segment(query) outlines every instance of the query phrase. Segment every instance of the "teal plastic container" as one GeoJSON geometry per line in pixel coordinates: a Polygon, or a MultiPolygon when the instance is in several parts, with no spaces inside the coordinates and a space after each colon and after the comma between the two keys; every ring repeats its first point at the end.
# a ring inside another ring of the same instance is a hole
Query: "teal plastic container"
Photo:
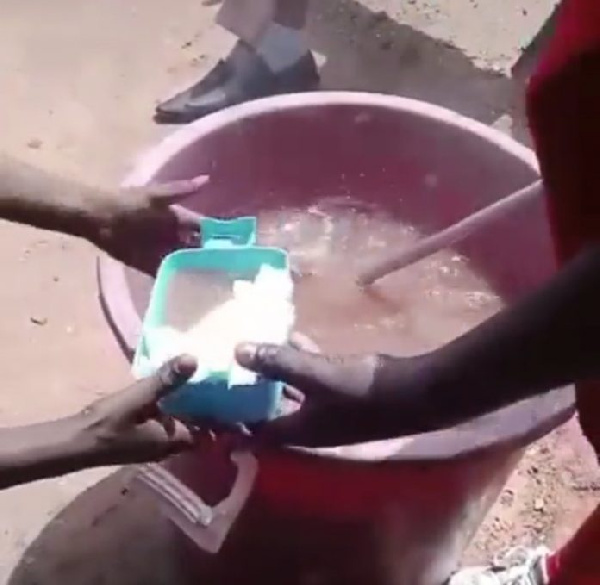
{"type": "MultiPolygon", "coordinates": [[[[167,304],[167,293],[171,279],[180,271],[224,272],[234,280],[253,280],[264,265],[290,272],[289,257],[284,249],[256,246],[256,217],[246,217],[229,220],[207,218],[201,219],[201,248],[179,250],[165,257],[158,271],[148,307],[143,321],[142,334],[134,357],[132,370],[136,378],[142,378],[154,373],[149,364],[150,351],[149,338],[155,343],[163,341],[156,339],[156,328],[166,326],[167,304]],[[145,334],[151,330],[155,330],[152,336],[145,334]]],[[[228,371],[220,374],[211,375],[201,380],[189,383],[162,401],[161,408],[169,415],[188,420],[208,418],[231,423],[243,422],[250,423],[270,419],[278,414],[282,391],[282,383],[258,377],[255,384],[247,386],[234,386],[230,384],[228,371]]]]}

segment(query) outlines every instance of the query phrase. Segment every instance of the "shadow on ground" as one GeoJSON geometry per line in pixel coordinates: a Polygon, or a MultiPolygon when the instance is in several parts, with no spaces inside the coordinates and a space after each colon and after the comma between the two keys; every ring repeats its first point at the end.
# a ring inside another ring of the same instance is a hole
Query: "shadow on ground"
{"type": "MultiPolygon", "coordinates": [[[[440,105],[489,125],[495,124],[502,117],[510,117],[509,123],[500,123],[499,128],[528,145],[529,138],[522,112],[524,85],[542,42],[536,36],[525,49],[526,58],[516,81],[503,72],[478,67],[462,50],[443,40],[434,38],[406,24],[399,23],[384,12],[374,12],[356,0],[330,0],[326,2],[312,0],[309,14],[308,33],[311,48],[326,57],[321,69],[322,89],[375,92],[417,99],[440,105]]],[[[204,0],[204,6],[220,5],[220,0],[204,0]]]]}
{"type": "Polygon", "coordinates": [[[408,25],[396,22],[384,12],[374,13],[354,0],[339,0],[335,2],[312,2],[309,31],[312,48],[325,56],[326,60],[321,71],[323,89],[335,89],[377,92],[418,99],[443,106],[487,124],[492,124],[505,115],[511,117],[511,124],[503,129],[513,133],[515,138],[527,142],[528,138],[521,112],[523,83],[514,81],[502,72],[479,68],[458,48],[441,40],[432,38],[408,25]]]}
{"type": "Polygon", "coordinates": [[[170,536],[170,526],[163,520],[147,497],[130,487],[132,476],[131,471],[119,471],[83,493],[49,523],[36,540],[25,552],[9,580],[7,585],[54,585],[58,584],[83,585],[166,585],[182,584],[184,579],[178,568],[170,536]]]}

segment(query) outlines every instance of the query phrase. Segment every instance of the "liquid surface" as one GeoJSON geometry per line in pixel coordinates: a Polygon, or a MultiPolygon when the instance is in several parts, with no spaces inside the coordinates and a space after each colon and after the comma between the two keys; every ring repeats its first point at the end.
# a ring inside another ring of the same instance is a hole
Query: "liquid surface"
{"type": "Polygon", "coordinates": [[[399,223],[383,213],[362,208],[348,200],[330,199],[304,210],[288,210],[264,213],[258,217],[259,243],[287,248],[291,255],[292,265],[302,273],[295,286],[295,302],[297,313],[296,329],[307,335],[326,352],[348,353],[370,351],[387,352],[400,355],[411,355],[431,350],[464,333],[499,310],[503,305],[484,280],[471,270],[466,259],[450,250],[441,252],[389,276],[367,289],[361,289],[355,283],[356,276],[370,261],[411,246],[420,237],[415,229],[399,223]]]}
{"type": "MultiPolygon", "coordinates": [[[[450,250],[441,252],[387,277],[363,290],[354,281],[362,268],[390,253],[408,248],[420,238],[415,228],[401,224],[382,213],[364,209],[345,200],[332,199],[303,210],[290,209],[266,212],[258,217],[258,242],[263,245],[282,247],[290,251],[292,266],[301,273],[295,283],[296,329],[309,337],[325,351],[347,353],[374,351],[411,355],[431,350],[465,332],[493,314],[502,307],[502,302],[489,288],[486,282],[471,270],[466,259],[450,250]]],[[[232,297],[233,279],[221,273],[180,271],[171,279],[167,293],[166,324],[184,330],[195,324],[208,312],[232,297]]]]}

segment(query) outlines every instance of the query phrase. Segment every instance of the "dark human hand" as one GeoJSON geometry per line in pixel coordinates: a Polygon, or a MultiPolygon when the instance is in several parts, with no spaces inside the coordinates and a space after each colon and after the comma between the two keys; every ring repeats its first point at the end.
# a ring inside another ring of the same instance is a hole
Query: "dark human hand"
{"type": "Polygon", "coordinates": [[[188,380],[196,369],[195,359],[188,356],[181,356],[167,363],[154,375],[138,382],[121,391],[105,397],[89,406],[77,418],[77,425],[81,430],[81,444],[85,455],[94,466],[139,463],[159,460],[194,446],[194,435],[191,429],[179,421],[167,416],[160,411],[158,404],[159,400],[176,390],[188,380]]]}
{"type": "Polygon", "coordinates": [[[180,247],[195,244],[199,241],[200,231],[199,215],[178,205],[203,188],[208,181],[208,177],[200,176],[193,179],[169,182],[138,189],[131,189],[115,194],[106,194],[88,198],[88,208],[85,213],[89,226],[85,234],[87,239],[116,259],[145,272],[153,272],[156,268],[156,261],[167,253],[180,247]]]}
{"type": "Polygon", "coordinates": [[[236,357],[241,365],[268,378],[280,380],[305,396],[301,407],[293,413],[270,421],[256,430],[256,437],[260,442],[312,447],[335,446],[384,439],[423,431],[426,406],[425,387],[423,383],[423,357],[397,358],[380,354],[351,355],[345,356],[325,355],[288,346],[242,344],[237,348],[236,357]]]}

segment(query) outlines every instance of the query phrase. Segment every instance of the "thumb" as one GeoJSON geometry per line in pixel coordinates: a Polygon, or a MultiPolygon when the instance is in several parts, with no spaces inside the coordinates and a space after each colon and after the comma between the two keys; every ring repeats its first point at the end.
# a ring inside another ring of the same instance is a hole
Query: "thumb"
{"type": "Polygon", "coordinates": [[[209,182],[209,175],[200,175],[191,179],[179,180],[162,183],[152,184],[144,188],[152,204],[162,206],[166,206],[178,203],[184,200],[193,194],[197,192],[209,182]]]}
{"type": "Polygon", "coordinates": [[[368,394],[374,379],[377,362],[375,356],[337,356],[325,355],[302,350],[289,346],[282,346],[267,344],[248,344],[240,344],[236,349],[236,359],[241,366],[272,379],[281,381],[298,389],[309,397],[330,398],[361,398],[368,394]]]}
{"type": "Polygon", "coordinates": [[[127,405],[125,405],[125,409],[129,408],[134,410],[144,405],[152,404],[176,390],[188,381],[195,371],[197,367],[197,363],[194,357],[186,355],[182,355],[167,362],[154,374],[134,384],[127,395],[127,405]]]}

